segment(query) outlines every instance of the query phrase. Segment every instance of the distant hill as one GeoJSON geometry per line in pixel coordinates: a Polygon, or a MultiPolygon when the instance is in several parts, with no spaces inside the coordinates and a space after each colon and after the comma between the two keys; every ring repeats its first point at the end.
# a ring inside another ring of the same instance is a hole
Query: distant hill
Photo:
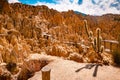
{"type": "Polygon", "coordinates": [[[86,16],[87,14],[77,11],[73,11],[77,14],[82,14],[82,16],[86,16]]]}

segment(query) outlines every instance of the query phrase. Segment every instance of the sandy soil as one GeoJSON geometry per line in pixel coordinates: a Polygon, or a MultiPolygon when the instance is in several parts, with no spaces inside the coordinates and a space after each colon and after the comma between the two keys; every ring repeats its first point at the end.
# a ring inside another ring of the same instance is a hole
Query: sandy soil
{"type": "MultiPolygon", "coordinates": [[[[51,80],[120,80],[120,68],[115,67],[111,66],[100,65],[96,64],[86,63],[78,63],[73,61],[61,59],[62,58],[56,58],[54,61],[44,67],[49,67],[51,70],[51,80]]],[[[34,76],[31,78],[27,80],[42,80],[41,71],[37,71],[39,72],[36,72],[34,76]]]]}

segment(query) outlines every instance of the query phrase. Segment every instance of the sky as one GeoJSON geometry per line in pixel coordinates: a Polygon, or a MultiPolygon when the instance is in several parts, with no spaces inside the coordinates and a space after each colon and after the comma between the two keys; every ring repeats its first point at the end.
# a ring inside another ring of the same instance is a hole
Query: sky
{"type": "Polygon", "coordinates": [[[120,0],[8,0],[10,4],[11,3],[19,2],[21,3],[33,5],[35,6],[40,5],[45,5],[49,7],[50,8],[52,8],[61,12],[61,11],[65,11],[72,10],[81,12],[86,14],[93,15],[101,15],[109,13],[116,14],[120,14],[120,0]]]}

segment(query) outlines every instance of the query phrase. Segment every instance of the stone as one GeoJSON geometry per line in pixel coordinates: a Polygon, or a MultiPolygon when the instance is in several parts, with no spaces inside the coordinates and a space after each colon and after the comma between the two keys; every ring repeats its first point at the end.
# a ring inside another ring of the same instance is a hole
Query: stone
{"type": "Polygon", "coordinates": [[[72,53],[71,52],[68,58],[70,60],[72,60],[78,62],[83,62],[83,59],[81,55],[75,52],[72,53]]]}

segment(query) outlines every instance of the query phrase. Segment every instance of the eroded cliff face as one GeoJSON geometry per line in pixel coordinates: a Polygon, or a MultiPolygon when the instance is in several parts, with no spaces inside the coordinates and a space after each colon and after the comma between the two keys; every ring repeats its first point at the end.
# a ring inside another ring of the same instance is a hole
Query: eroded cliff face
{"type": "MultiPolygon", "coordinates": [[[[79,19],[76,14],[75,14],[71,11],[67,13],[71,14],[70,13],[74,14],[75,19],[74,19],[70,22],[66,19],[64,19],[64,13],[61,13],[49,8],[45,6],[34,6],[26,5],[18,3],[14,3],[16,4],[10,4],[10,13],[9,11],[7,12],[2,11],[2,12],[0,15],[0,27],[1,41],[1,45],[3,48],[4,49],[10,49],[8,51],[17,55],[20,54],[27,56],[29,53],[36,52],[46,51],[49,46],[52,46],[59,43],[63,44],[70,41],[78,41],[83,38],[79,35],[79,25],[83,26],[82,25],[82,20],[80,20],[79,19]],[[74,26],[71,26],[75,24],[68,24],[72,22],[73,21],[75,21],[77,24],[77,21],[81,22],[76,25],[77,29],[74,29],[74,26]],[[74,20],[77,18],[78,20],[74,20]]],[[[72,20],[72,16],[67,16],[71,18],[72,20]]],[[[7,50],[2,50],[5,51],[7,50]]],[[[5,58],[4,60],[6,60],[5,58]]]]}
{"type": "MultiPolygon", "coordinates": [[[[4,6],[4,3],[1,2],[0,3],[1,7],[2,6],[1,10],[0,19],[0,62],[3,63],[24,63],[24,60],[32,53],[42,53],[54,56],[64,57],[66,59],[75,60],[73,61],[82,62],[100,62],[101,60],[99,56],[95,53],[89,44],[84,27],[84,21],[82,20],[87,19],[88,21],[88,26],[89,24],[91,30],[96,31],[94,30],[98,27],[102,28],[103,33],[102,34],[103,38],[114,39],[116,39],[118,34],[120,31],[120,15],[105,15],[101,17],[88,16],[82,16],[80,13],[79,15],[74,13],[75,12],[71,10],[67,12],[63,12],[61,13],[55,10],[49,8],[45,6],[32,6],[19,3],[12,4],[8,4],[6,1],[4,6]],[[110,32],[109,36],[108,32],[110,32]],[[75,44],[78,43],[80,44],[75,44]],[[90,55],[93,54],[95,55],[90,55]]],[[[112,63],[111,56],[107,54],[108,60],[109,58],[108,63],[112,63]]]]}
{"type": "Polygon", "coordinates": [[[0,0],[0,11],[4,12],[5,14],[6,11],[9,12],[11,11],[10,6],[7,0],[0,0]]]}
{"type": "Polygon", "coordinates": [[[84,27],[84,21],[82,20],[87,19],[88,21],[88,25],[93,32],[95,32],[95,30],[98,26],[99,27],[101,28],[103,33],[102,34],[103,39],[116,39],[118,34],[119,34],[120,29],[119,24],[120,24],[119,15],[104,15],[100,17],[98,16],[88,16],[90,15],[82,16],[80,13],[79,15],[74,13],[75,12],[71,10],[67,12],[63,12],[61,13],[55,10],[51,9],[50,9],[46,6],[32,6],[19,3],[11,4],[6,3],[8,2],[3,2],[8,5],[3,6],[5,5],[1,2],[3,9],[5,8],[4,7],[8,6],[9,10],[3,10],[1,11],[0,18],[0,39],[1,57],[3,57],[3,61],[1,58],[1,62],[8,62],[10,61],[9,57],[5,56],[6,55],[11,55],[18,59],[13,61],[18,61],[25,58],[31,53],[39,53],[44,52],[47,54],[49,54],[59,56],[68,57],[70,54],[75,52],[79,54],[88,52],[87,47],[81,47],[81,45],[85,45],[89,46],[88,38],[86,37],[86,33],[84,27]],[[75,44],[78,43],[80,44],[75,44]],[[109,35],[108,33],[109,31],[109,35]]]}

